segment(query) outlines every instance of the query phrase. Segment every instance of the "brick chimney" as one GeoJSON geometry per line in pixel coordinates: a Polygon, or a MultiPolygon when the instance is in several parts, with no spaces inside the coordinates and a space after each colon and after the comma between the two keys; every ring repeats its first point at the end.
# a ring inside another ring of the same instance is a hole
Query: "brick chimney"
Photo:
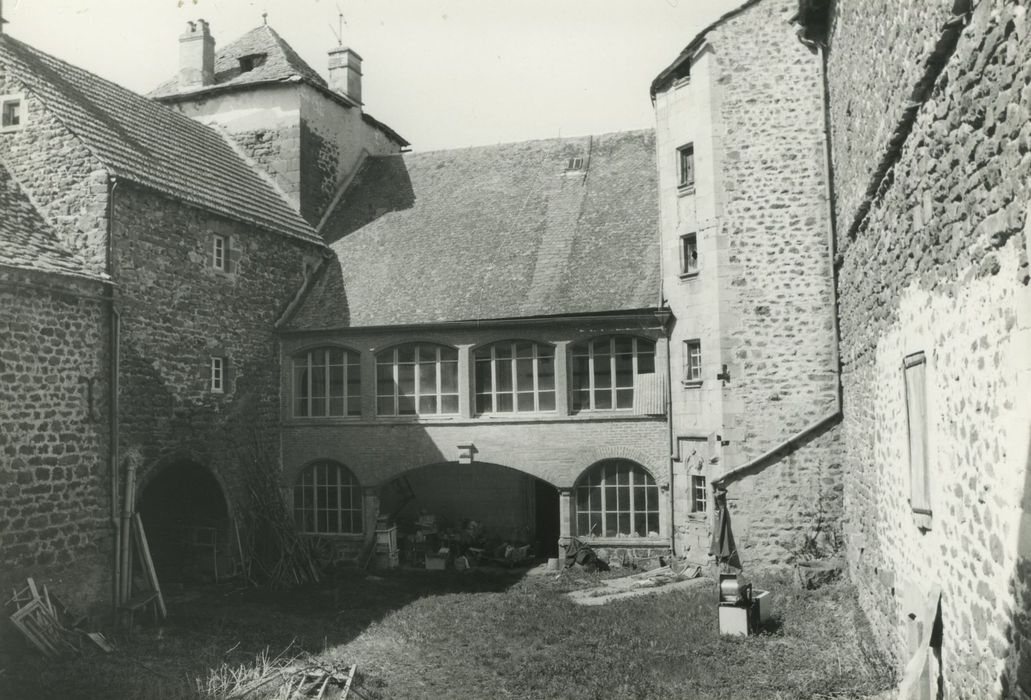
{"type": "Polygon", "coordinates": [[[331,89],[361,104],[362,90],[361,82],[362,78],[361,65],[363,60],[352,48],[338,47],[329,51],[329,85],[331,89]]]}
{"type": "Polygon", "coordinates": [[[180,54],[179,85],[181,89],[195,88],[214,84],[214,52],[215,42],[210,33],[208,24],[204,19],[200,19],[195,22],[188,22],[188,27],[185,33],[181,35],[179,40],[180,54]]]}

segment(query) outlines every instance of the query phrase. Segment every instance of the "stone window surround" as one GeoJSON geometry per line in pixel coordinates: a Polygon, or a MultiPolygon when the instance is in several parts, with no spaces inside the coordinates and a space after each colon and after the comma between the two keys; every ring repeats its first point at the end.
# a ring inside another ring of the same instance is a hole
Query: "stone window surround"
{"type": "Polygon", "coordinates": [[[212,394],[223,394],[227,393],[228,377],[228,358],[220,355],[212,355],[209,359],[209,389],[212,394]]]}
{"type": "Polygon", "coordinates": [[[698,253],[698,232],[693,231],[681,235],[679,239],[680,243],[679,251],[680,255],[680,275],[681,279],[691,279],[698,276],[700,269],[700,263],[698,253]],[[693,251],[694,258],[693,265],[689,265],[689,251],[693,251]]]}
{"type": "Polygon", "coordinates": [[[684,355],[682,384],[686,387],[699,387],[703,384],[702,367],[701,342],[700,338],[690,338],[683,341],[684,355]]]}
{"type": "Polygon", "coordinates": [[[676,167],[678,195],[693,194],[695,190],[696,178],[696,171],[694,155],[694,145],[692,141],[677,147],[676,167]]]}
{"type": "Polygon", "coordinates": [[[220,234],[212,234],[212,267],[217,270],[224,272],[230,272],[230,256],[231,242],[230,237],[220,234]]]}
{"type": "Polygon", "coordinates": [[[707,512],[708,508],[708,489],[706,476],[702,474],[693,474],[689,476],[691,484],[691,513],[703,514],[707,512]]]}
{"type": "Polygon", "coordinates": [[[27,101],[23,93],[11,93],[13,94],[0,95],[0,115],[6,114],[7,107],[11,102],[16,102],[18,111],[19,123],[17,124],[5,126],[0,125],[0,133],[18,131],[23,129],[27,125],[28,117],[27,101]]]}

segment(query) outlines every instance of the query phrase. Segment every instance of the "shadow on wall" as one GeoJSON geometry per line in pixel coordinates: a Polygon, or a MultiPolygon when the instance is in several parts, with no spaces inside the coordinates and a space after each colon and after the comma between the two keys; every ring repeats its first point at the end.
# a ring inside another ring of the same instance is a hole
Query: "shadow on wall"
{"type": "Polygon", "coordinates": [[[1029,441],[1024,477],[1023,497],[1021,503],[1022,520],[1017,540],[1016,563],[1009,582],[1009,588],[1014,598],[1012,618],[1008,623],[1005,636],[1009,644],[1005,665],[999,679],[1002,689],[1002,698],[1031,698],[1031,477],[1031,441],[1029,441]]]}
{"type": "Polygon", "coordinates": [[[322,232],[326,243],[331,245],[342,238],[391,212],[401,211],[412,208],[415,202],[415,195],[405,161],[402,156],[369,156],[354,179],[345,196],[326,220],[322,232]]]}

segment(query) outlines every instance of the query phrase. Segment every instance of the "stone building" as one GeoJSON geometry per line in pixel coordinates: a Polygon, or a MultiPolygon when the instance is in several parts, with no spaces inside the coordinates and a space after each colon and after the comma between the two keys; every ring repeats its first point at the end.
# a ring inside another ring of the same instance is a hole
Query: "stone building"
{"type": "Polygon", "coordinates": [[[849,569],[879,643],[904,668],[909,661],[924,677],[915,681],[930,698],[941,675],[946,697],[1031,697],[1031,488],[1029,478],[1031,447],[1031,295],[1028,264],[1031,68],[1031,40],[1024,3],[999,0],[905,2],[839,0],[835,3],[806,1],[800,7],[805,40],[825,56],[833,156],[844,415],[843,429],[844,521],[849,569]]]}
{"type": "Polygon", "coordinates": [[[699,33],[653,83],[660,201],[663,295],[675,319],[670,338],[675,511],[683,551],[705,558],[710,530],[709,482],[726,489],[745,566],[780,564],[834,548],[840,511],[840,486],[838,368],[831,259],[832,232],[819,58],[798,42],[790,20],[798,10],[794,0],[749,1],[699,33]]]}

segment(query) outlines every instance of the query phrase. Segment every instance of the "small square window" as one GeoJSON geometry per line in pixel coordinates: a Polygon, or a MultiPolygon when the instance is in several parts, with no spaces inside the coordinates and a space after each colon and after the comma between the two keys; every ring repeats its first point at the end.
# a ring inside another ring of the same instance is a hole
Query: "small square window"
{"type": "Polygon", "coordinates": [[[210,389],[212,393],[224,393],[226,381],[226,358],[214,356],[210,358],[210,389]]]}
{"type": "Polygon", "coordinates": [[[699,270],[698,255],[697,234],[692,233],[681,236],[681,275],[688,275],[696,274],[699,270]]]}
{"type": "Polygon", "coordinates": [[[0,98],[0,129],[9,130],[16,130],[23,126],[24,119],[23,100],[19,97],[9,97],[7,98],[0,98]]]}
{"type": "Polygon", "coordinates": [[[566,171],[579,171],[583,169],[583,157],[572,157],[567,160],[566,171]]]}
{"type": "Polygon", "coordinates": [[[707,511],[707,506],[708,500],[706,479],[704,475],[691,475],[691,486],[692,512],[703,513],[707,511]]]}
{"type": "Polygon", "coordinates": [[[212,266],[216,269],[223,271],[228,271],[228,240],[225,236],[217,235],[213,235],[212,262],[212,266]]]}
{"type": "Polygon", "coordinates": [[[701,344],[700,340],[685,340],[684,382],[702,382],[701,353],[701,344]]]}
{"type": "Polygon", "coordinates": [[[682,189],[694,187],[695,183],[694,152],[692,143],[678,148],[678,187],[682,189]]]}

